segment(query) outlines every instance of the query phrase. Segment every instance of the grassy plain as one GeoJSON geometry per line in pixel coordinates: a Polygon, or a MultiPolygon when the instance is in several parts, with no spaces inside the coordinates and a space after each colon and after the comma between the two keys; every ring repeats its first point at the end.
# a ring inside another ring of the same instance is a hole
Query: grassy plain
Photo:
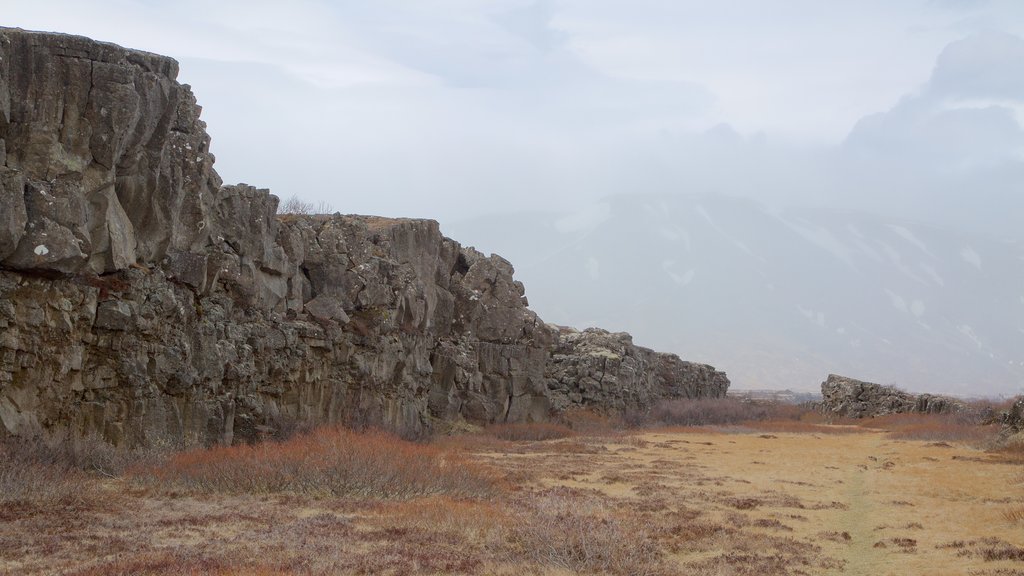
{"type": "Polygon", "coordinates": [[[25,475],[27,457],[8,449],[0,466],[0,574],[267,574],[537,574],[848,575],[962,574],[1024,576],[1024,467],[1014,454],[988,452],[937,433],[935,422],[902,418],[868,427],[779,420],[728,426],[659,428],[631,432],[504,428],[413,445],[384,434],[321,430],[280,443],[195,451],[137,462],[123,471],[94,473],[42,458],[25,475]],[[925,440],[911,438],[932,426],[925,440]]]}

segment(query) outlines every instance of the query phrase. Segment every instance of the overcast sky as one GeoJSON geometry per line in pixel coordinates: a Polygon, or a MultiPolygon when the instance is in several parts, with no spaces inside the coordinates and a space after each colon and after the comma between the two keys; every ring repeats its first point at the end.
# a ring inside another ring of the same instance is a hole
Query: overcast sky
{"type": "Polygon", "coordinates": [[[173,56],[181,62],[180,80],[192,84],[208,122],[219,171],[227,182],[245,182],[314,201],[324,200],[341,212],[430,217],[448,221],[493,211],[546,208],[568,210],[604,195],[631,192],[698,193],[717,191],[777,202],[831,203],[956,224],[959,206],[976,193],[992,197],[1005,223],[995,231],[1009,235],[1017,227],[1006,211],[1018,205],[1024,174],[1024,3],[1015,0],[697,1],[526,0],[220,1],[97,0],[1,0],[5,25],[74,33],[173,56]]]}

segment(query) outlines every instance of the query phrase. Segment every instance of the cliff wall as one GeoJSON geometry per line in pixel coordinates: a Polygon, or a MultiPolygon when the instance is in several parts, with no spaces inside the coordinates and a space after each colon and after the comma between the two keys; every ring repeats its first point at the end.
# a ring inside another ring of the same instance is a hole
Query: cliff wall
{"type": "Polygon", "coordinates": [[[542,420],[574,405],[613,410],[642,408],[663,397],[723,396],[729,384],[723,372],[633,345],[630,336],[594,330],[578,332],[545,324],[526,305],[524,285],[513,278],[513,265],[496,255],[486,256],[443,236],[435,221],[352,216],[277,216],[277,197],[249,185],[224,186],[214,170],[209,138],[190,87],[176,83],[177,63],[172,59],[72,36],[0,28],[0,433],[99,433],[115,443],[140,444],[163,438],[229,442],[253,438],[289,421],[368,423],[418,435],[455,419],[477,423],[542,420]]]}
{"type": "Polygon", "coordinates": [[[927,394],[912,394],[897,388],[830,374],[821,386],[822,399],[821,406],[823,412],[828,415],[855,418],[873,417],[897,413],[910,413],[933,414],[956,412],[963,411],[966,407],[962,401],[946,396],[927,394]]]}

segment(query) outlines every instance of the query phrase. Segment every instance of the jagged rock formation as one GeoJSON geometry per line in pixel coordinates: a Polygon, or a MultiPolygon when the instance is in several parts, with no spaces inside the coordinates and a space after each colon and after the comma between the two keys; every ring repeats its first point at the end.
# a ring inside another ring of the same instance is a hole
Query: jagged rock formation
{"type": "Polygon", "coordinates": [[[611,410],[645,406],[662,397],[724,396],[729,380],[712,368],[634,346],[628,336],[600,331],[571,332],[547,325],[526,307],[524,286],[513,279],[513,265],[496,255],[487,257],[442,235],[435,221],[348,216],[276,216],[278,198],[248,185],[224,186],[213,168],[208,136],[190,87],[176,83],[177,63],[171,59],[72,36],[0,28],[0,434],[45,431],[78,434],[97,432],[117,443],[144,443],[156,437],[227,442],[251,438],[284,420],[366,422],[414,434],[429,430],[440,420],[487,422],[541,420],[564,408],[585,405],[611,410]]]}
{"type": "Polygon", "coordinates": [[[660,353],[634,345],[629,333],[612,333],[595,327],[582,331],[560,327],[552,357],[548,365],[547,375],[551,379],[550,394],[553,405],[558,408],[590,404],[597,404],[619,410],[649,406],[661,396],[677,398],[724,397],[730,383],[724,374],[710,366],[682,361],[676,355],[660,353]]]}
{"type": "Polygon", "coordinates": [[[1016,434],[1024,433],[1024,396],[1017,399],[1007,412],[1000,414],[1000,421],[1003,426],[1004,435],[1009,436],[1016,434]]]}
{"type": "Polygon", "coordinates": [[[925,394],[916,395],[905,392],[896,388],[830,374],[821,385],[822,398],[821,409],[826,415],[855,418],[873,417],[896,413],[945,413],[961,411],[965,408],[964,403],[956,399],[944,396],[925,394]]]}

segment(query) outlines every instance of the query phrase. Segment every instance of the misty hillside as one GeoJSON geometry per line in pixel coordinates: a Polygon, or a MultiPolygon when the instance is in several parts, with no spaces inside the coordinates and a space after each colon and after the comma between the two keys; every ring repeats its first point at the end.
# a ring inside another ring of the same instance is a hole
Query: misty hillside
{"type": "Polygon", "coordinates": [[[973,394],[1019,393],[1024,382],[1024,246],[866,214],[807,209],[778,211],[749,200],[718,196],[631,196],[616,196],[568,215],[528,213],[485,217],[445,226],[445,232],[486,252],[496,252],[511,260],[528,289],[531,306],[549,321],[578,326],[596,325],[633,332],[637,343],[679,353],[686,358],[710,362],[727,371],[737,388],[814,389],[828,372],[837,372],[918,390],[973,394]]]}

